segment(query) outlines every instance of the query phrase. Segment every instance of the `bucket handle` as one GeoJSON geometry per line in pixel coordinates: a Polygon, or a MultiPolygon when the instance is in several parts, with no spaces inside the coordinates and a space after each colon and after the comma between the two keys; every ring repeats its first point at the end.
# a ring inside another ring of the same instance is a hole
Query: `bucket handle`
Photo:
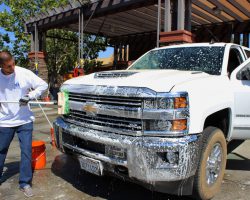
{"type": "Polygon", "coordinates": [[[38,161],[41,157],[45,155],[45,150],[43,153],[39,155],[36,159],[32,159],[32,163],[34,161],[38,161]]]}

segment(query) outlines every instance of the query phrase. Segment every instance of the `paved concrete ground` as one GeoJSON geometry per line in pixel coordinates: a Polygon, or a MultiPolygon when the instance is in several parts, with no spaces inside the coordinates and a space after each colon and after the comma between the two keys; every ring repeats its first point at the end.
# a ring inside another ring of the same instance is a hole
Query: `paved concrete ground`
{"type": "MultiPolygon", "coordinates": [[[[49,127],[45,120],[42,118],[41,114],[37,114],[37,119],[33,136],[35,140],[42,140],[46,141],[47,149],[47,165],[45,169],[34,172],[33,185],[35,196],[31,199],[38,200],[97,200],[101,199],[116,200],[137,200],[141,199],[148,200],[188,200],[189,198],[171,196],[150,191],[142,187],[135,184],[125,182],[114,178],[104,177],[97,177],[79,170],[78,162],[62,154],[55,149],[52,148],[49,143],[49,127]]],[[[250,141],[244,142],[244,143],[232,153],[228,155],[228,161],[227,170],[224,179],[221,193],[216,196],[215,200],[230,200],[234,199],[241,200],[250,200],[250,141]]],[[[10,148],[6,162],[6,165],[4,175],[5,182],[0,187],[0,200],[15,200],[26,199],[18,189],[18,176],[20,153],[17,138],[15,138],[10,148]]],[[[47,111],[50,115],[50,119],[54,119],[56,116],[53,111],[47,111]]]]}

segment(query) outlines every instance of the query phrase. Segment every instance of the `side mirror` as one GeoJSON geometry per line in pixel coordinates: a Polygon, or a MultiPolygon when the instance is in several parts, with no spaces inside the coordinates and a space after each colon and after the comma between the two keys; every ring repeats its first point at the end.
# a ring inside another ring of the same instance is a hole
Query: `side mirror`
{"type": "Polygon", "coordinates": [[[238,72],[236,77],[237,77],[238,80],[250,80],[250,70],[247,66],[247,68],[245,68],[239,72],[238,72]]]}

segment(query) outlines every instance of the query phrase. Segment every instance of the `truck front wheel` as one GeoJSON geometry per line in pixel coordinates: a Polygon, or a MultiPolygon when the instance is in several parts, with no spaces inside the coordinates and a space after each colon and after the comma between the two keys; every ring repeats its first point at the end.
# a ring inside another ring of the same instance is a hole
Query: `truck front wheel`
{"type": "Polygon", "coordinates": [[[222,131],[215,127],[207,127],[204,131],[202,136],[201,153],[199,162],[196,174],[194,180],[194,194],[196,199],[208,200],[214,197],[220,190],[221,185],[225,171],[227,154],[227,149],[225,137],[222,131]]]}

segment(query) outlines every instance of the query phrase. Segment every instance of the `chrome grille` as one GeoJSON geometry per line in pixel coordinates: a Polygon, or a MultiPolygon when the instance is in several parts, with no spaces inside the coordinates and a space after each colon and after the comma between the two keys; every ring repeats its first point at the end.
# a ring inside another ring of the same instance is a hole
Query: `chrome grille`
{"type": "MultiPolygon", "coordinates": [[[[137,135],[141,135],[142,131],[142,127],[143,127],[141,119],[131,118],[132,117],[127,118],[119,116],[119,114],[115,116],[108,115],[111,111],[107,110],[107,115],[103,114],[98,113],[94,115],[89,115],[85,111],[80,109],[76,110],[71,108],[70,110],[70,114],[64,116],[65,120],[72,123],[79,125],[91,130],[91,129],[96,130],[116,133],[119,134],[137,135]]],[[[104,107],[120,108],[121,112],[133,110],[134,113],[141,109],[142,105],[142,100],[139,98],[133,98],[114,96],[105,96],[85,94],[73,93],[69,93],[69,98],[70,102],[84,103],[88,102],[92,102],[103,108],[104,107]]]]}
{"type": "Polygon", "coordinates": [[[142,100],[137,98],[118,97],[112,96],[113,97],[108,96],[92,95],[85,94],[73,93],[70,92],[69,95],[69,99],[70,101],[83,102],[88,102],[86,101],[94,102],[98,104],[113,105],[123,106],[136,107],[141,108],[142,104],[142,100]]]}

